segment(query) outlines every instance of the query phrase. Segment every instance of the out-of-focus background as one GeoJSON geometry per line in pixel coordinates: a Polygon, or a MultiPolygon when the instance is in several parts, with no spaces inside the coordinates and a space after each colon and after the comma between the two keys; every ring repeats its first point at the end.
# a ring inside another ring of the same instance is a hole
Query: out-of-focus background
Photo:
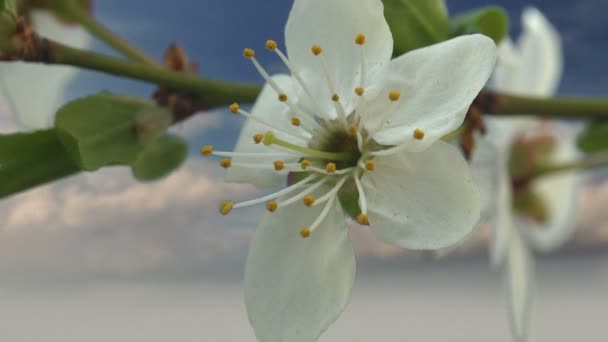
{"type": "MultiPolygon", "coordinates": [[[[255,341],[248,324],[242,298],[242,276],[248,245],[263,208],[242,209],[224,218],[217,213],[217,203],[224,199],[243,199],[258,193],[251,186],[222,183],[222,171],[216,164],[197,155],[199,145],[212,143],[222,149],[231,149],[243,120],[220,110],[196,116],[175,130],[192,141],[192,156],[179,171],[156,183],[144,185],[134,182],[128,170],[117,168],[77,176],[0,201],[0,341],[28,342],[193,341],[255,341]]],[[[358,253],[358,275],[351,305],[320,341],[510,341],[502,275],[489,269],[483,231],[472,245],[445,259],[430,261],[379,242],[367,228],[354,226],[351,231],[358,253]]],[[[292,1],[278,0],[176,0],[171,2],[154,0],[107,0],[95,2],[95,15],[110,27],[158,58],[169,43],[177,40],[200,65],[203,75],[223,79],[262,82],[252,66],[240,54],[244,47],[258,48],[261,61],[272,72],[284,71],[276,56],[264,53],[263,44],[270,37],[282,42],[284,25],[292,1]]],[[[604,320],[608,311],[608,189],[601,171],[586,175],[578,200],[579,216],[576,238],[557,254],[537,257],[538,287],[530,341],[605,340],[608,334],[604,320]]],[[[554,0],[535,3],[556,26],[563,37],[566,67],[560,93],[578,95],[608,95],[607,2],[602,0],[554,0]]],[[[97,91],[100,87],[117,93],[149,95],[153,87],[84,71],[67,91],[66,100],[97,91]]],[[[505,5],[511,15],[514,38],[519,34],[521,9],[530,2],[517,0],[483,1],[447,1],[451,13],[491,4],[505,5]]],[[[5,100],[0,103],[0,131],[13,130],[5,100]]],[[[110,52],[100,44],[94,45],[97,50],[110,52]]]]}

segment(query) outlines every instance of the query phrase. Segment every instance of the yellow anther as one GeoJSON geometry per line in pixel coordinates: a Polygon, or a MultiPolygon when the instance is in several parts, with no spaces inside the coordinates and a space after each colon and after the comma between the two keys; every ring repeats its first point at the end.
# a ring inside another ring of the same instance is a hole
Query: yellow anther
{"type": "Polygon", "coordinates": [[[213,146],[209,145],[205,146],[204,145],[201,149],[201,154],[204,156],[208,156],[212,154],[213,152],[213,146]]]}
{"type": "Polygon", "coordinates": [[[364,34],[360,33],[355,37],[355,43],[358,45],[364,45],[366,41],[366,36],[364,34]]]}
{"type": "Polygon", "coordinates": [[[221,168],[222,167],[226,169],[230,167],[231,167],[231,159],[227,158],[225,158],[220,161],[221,168]]]}
{"type": "Polygon", "coordinates": [[[229,109],[231,113],[236,114],[239,112],[240,108],[239,104],[235,102],[229,106],[229,109]]]}
{"type": "Polygon", "coordinates": [[[299,118],[295,117],[294,116],[291,120],[292,125],[296,126],[300,126],[301,124],[301,120],[299,118]]]}
{"type": "Polygon", "coordinates": [[[388,97],[390,101],[398,101],[400,98],[400,92],[396,91],[391,91],[388,96],[388,97]]]}
{"type": "Polygon", "coordinates": [[[234,202],[230,201],[225,201],[220,204],[219,211],[222,215],[226,215],[231,212],[232,208],[233,210],[234,202]]]}
{"type": "Polygon", "coordinates": [[[309,228],[305,227],[304,227],[300,230],[300,234],[302,238],[306,238],[310,237],[311,233],[311,230],[309,228]]]}
{"type": "Polygon", "coordinates": [[[360,213],[357,217],[357,222],[362,225],[368,225],[369,223],[369,219],[367,215],[362,213],[360,213]]]}
{"type": "Polygon", "coordinates": [[[363,87],[357,87],[356,89],[355,87],[355,92],[358,96],[362,96],[363,95],[365,91],[363,87]]]}
{"type": "Polygon", "coordinates": [[[337,168],[336,164],[332,162],[330,162],[326,164],[326,171],[329,173],[335,173],[337,168]]]}
{"type": "Polygon", "coordinates": [[[266,48],[272,51],[276,50],[277,46],[277,42],[273,40],[267,40],[266,43],[266,48]]]}
{"type": "Polygon", "coordinates": [[[301,168],[305,170],[306,169],[313,164],[308,160],[304,159],[303,159],[300,164],[301,164],[301,168]]]}
{"type": "Polygon", "coordinates": [[[349,124],[351,125],[348,125],[348,130],[349,134],[353,135],[353,136],[357,134],[358,130],[357,126],[353,124],[349,124]]]}
{"type": "Polygon", "coordinates": [[[285,166],[284,162],[280,160],[278,160],[273,162],[274,166],[274,169],[277,171],[283,170],[285,166]]]}
{"type": "Polygon", "coordinates": [[[316,56],[320,55],[321,54],[323,50],[322,49],[319,45],[313,45],[311,48],[311,52],[316,56]]]}
{"type": "Polygon", "coordinates": [[[270,212],[275,212],[278,208],[278,203],[276,201],[272,200],[268,202],[267,201],[266,209],[270,212]]]}
{"type": "Polygon", "coordinates": [[[304,197],[303,202],[307,207],[311,207],[314,203],[315,202],[315,198],[311,195],[308,195],[304,197]]]}
{"type": "Polygon", "coordinates": [[[365,160],[365,169],[368,171],[374,171],[375,169],[375,164],[374,160],[369,159],[371,160],[365,160]]]}
{"type": "Polygon", "coordinates": [[[264,134],[263,141],[264,145],[269,146],[273,144],[274,143],[275,135],[272,131],[269,131],[264,134]]]}
{"type": "Polygon", "coordinates": [[[264,138],[264,134],[260,133],[258,133],[253,135],[253,139],[256,145],[262,142],[264,138]]]}
{"type": "Polygon", "coordinates": [[[245,48],[243,51],[244,58],[245,57],[249,59],[255,56],[255,51],[249,48],[245,48]]]}
{"type": "Polygon", "coordinates": [[[282,93],[278,95],[278,100],[281,102],[286,102],[288,100],[288,96],[286,94],[282,93]]]}
{"type": "Polygon", "coordinates": [[[418,140],[422,140],[423,139],[425,135],[424,131],[423,131],[419,129],[415,129],[413,135],[414,138],[418,140]]]}
{"type": "Polygon", "coordinates": [[[340,100],[340,98],[338,94],[333,94],[331,98],[332,100],[332,101],[336,102],[340,100]]]}

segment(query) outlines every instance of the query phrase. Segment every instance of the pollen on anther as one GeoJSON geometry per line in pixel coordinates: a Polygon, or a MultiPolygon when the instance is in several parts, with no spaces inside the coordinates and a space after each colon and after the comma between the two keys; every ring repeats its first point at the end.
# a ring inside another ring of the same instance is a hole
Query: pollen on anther
{"type": "Polygon", "coordinates": [[[306,169],[313,164],[308,160],[305,159],[300,162],[301,168],[305,170],[306,169]]]}
{"type": "Polygon", "coordinates": [[[362,96],[363,95],[365,91],[363,87],[357,87],[356,89],[355,87],[355,92],[358,96],[362,96]]]}
{"type": "Polygon", "coordinates": [[[423,131],[419,129],[415,129],[413,135],[414,138],[418,140],[422,140],[423,139],[425,135],[424,131],[423,131]]]}
{"type": "Polygon", "coordinates": [[[326,171],[329,173],[335,173],[337,168],[336,164],[332,162],[330,162],[326,164],[326,171]]]}
{"type": "Polygon", "coordinates": [[[229,109],[231,113],[236,114],[239,112],[240,108],[239,104],[235,102],[229,106],[229,109]]]}
{"type": "Polygon", "coordinates": [[[301,124],[301,120],[299,118],[295,117],[294,116],[291,120],[292,125],[296,126],[300,126],[301,124]]]}
{"type": "Polygon", "coordinates": [[[311,230],[309,228],[305,227],[304,227],[300,230],[300,234],[302,238],[306,238],[310,237],[311,233],[311,230]]]}
{"type": "Polygon", "coordinates": [[[227,158],[225,158],[220,161],[221,168],[222,167],[226,169],[230,167],[231,167],[231,159],[227,158]]]}
{"type": "Polygon", "coordinates": [[[353,124],[349,124],[351,125],[348,125],[348,133],[353,136],[357,134],[358,130],[357,126],[353,124]]]}
{"type": "Polygon", "coordinates": [[[275,212],[278,208],[278,203],[276,201],[272,200],[268,202],[267,203],[266,208],[270,213],[275,212]]]}
{"type": "Polygon", "coordinates": [[[366,36],[364,34],[360,33],[355,37],[355,43],[358,45],[364,45],[366,41],[366,36]]]}
{"type": "Polygon", "coordinates": [[[365,169],[368,171],[374,171],[375,169],[375,164],[374,160],[369,159],[371,160],[365,160],[365,169]]]}
{"type": "Polygon", "coordinates": [[[400,98],[400,92],[396,91],[391,91],[388,97],[390,101],[398,101],[400,98]]]}
{"type": "Polygon", "coordinates": [[[201,154],[204,156],[208,156],[212,154],[213,152],[213,146],[209,145],[205,146],[204,145],[201,149],[201,154]]]}
{"type": "Polygon", "coordinates": [[[230,201],[225,201],[220,204],[219,211],[222,215],[226,215],[231,212],[232,208],[233,210],[234,202],[230,201]]]}
{"type": "Polygon", "coordinates": [[[245,57],[249,59],[255,56],[255,51],[249,48],[245,48],[243,51],[244,58],[245,57]]]}
{"type": "Polygon", "coordinates": [[[307,207],[310,207],[314,204],[315,200],[314,196],[310,195],[308,195],[304,197],[303,202],[307,207]]]}
{"type": "Polygon", "coordinates": [[[266,43],[266,47],[267,49],[272,51],[276,50],[277,46],[277,45],[276,41],[272,40],[267,40],[266,43]]]}
{"type": "Polygon", "coordinates": [[[274,166],[274,168],[276,171],[280,171],[284,169],[285,165],[283,161],[279,160],[273,162],[274,166]]]}
{"type": "Polygon", "coordinates": [[[362,213],[360,213],[357,217],[357,222],[362,225],[368,225],[369,223],[369,219],[367,215],[362,213]]]}
{"type": "Polygon", "coordinates": [[[278,100],[281,102],[286,102],[288,100],[288,96],[286,94],[282,93],[278,95],[278,100]]]}
{"type": "Polygon", "coordinates": [[[332,101],[336,102],[340,100],[340,98],[338,94],[333,94],[331,98],[332,100],[332,101]]]}
{"type": "Polygon", "coordinates": [[[323,50],[322,49],[319,45],[313,45],[311,48],[311,52],[316,56],[320,55],[321,54],[323,50]]]}
{"type": "Polygon", "coordinates": [[[253,139],[255,144],[258,144],[262,142],[264,138],[264,134],[260,133],[258,133],[253,135],[253,139]]]}

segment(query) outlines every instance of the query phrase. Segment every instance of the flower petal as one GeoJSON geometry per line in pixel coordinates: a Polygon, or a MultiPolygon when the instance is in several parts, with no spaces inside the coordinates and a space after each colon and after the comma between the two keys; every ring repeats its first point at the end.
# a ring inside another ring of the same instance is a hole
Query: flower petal
{"type": "MultiPolygon", "coordinates": [[[[64,99],[66,87],[78,75],[78,69],[72,67],[60,66],[37,65],[30,63],[13,62],[9,64],[0,64],[0,85],[11,107],[14,116],[24,129],[43,129],[52,125],[52,118],[64,99]]],[[[80,28],[63,24],[46,12],[33,12],[32,18],[35,30],[44,36],[72,46],[83,48],[87,47],[91,42],[90,36],[80,28]]]]}
{"type": "Polygon", "coordinates": [[[511,179],[505,166],[500,169],[499,174],[497,200],[496,214],[495,221],[492,226],[489,255],[490,253],[490,263],[495,269],[503,263],[508,250],[510,235],[510,231],[514,229],[513,224],[512,195],[511,179]]]}
{"type": "Polygon", "coordinates": [[[534,263],[531,254],[517,229],[510,229],[510,235],[508,253],[507,277],[506,277],[512,332],[516,341],[526,341],[531,311],[533,302],[534,280],[534,263]]]}
{"type": "MultiPolygon", "coordinates": [[[[266,84],[257,99],[251,111],[253,115],[272,122],[276,127],[295,132],[298,128],[292,125],[288,106],[277,99],[277,95],[270,85],[266,84]]],[[[264,133],[270,130],[276,133],[277,137],[292,142],[297,143],[299,142],[283,132],[277,131],[269,127],[248,118],[244,124],[236,145],[234,151],[238,153],[269,153],[276,151],[263,144],[255,144],[253,138],[254,134],[260,133],[264,133]]],[[[270,187],[279,185],[285,183],[286,175],[277,173],[273,170],[255,170],[255,172],[247,168],[231,167],[226,171],[225,181],[236,182],[250,183],[260,187],[270,187]]],[[[271,78],[286,92],[289,97],[293,95],[293,85],[291,77],[286,75],[276,75],[271,78]]],[[[276,158],[271,156],[269,157],[237,157],[233,158],[234,162],[266,164],[271,165],[276,158]]],[[[290,157],[281,159],[286,162],[292,162],[297,161],[298,157],[290,157]]]]}
{"type": "Polygon", "coordinates": [[[258,227],[247,261],[245,280],[245,299],[250,321],[259,340],[266,342],[314,342],[337,318],[349,302],[355,274],[355,260],[353,248],[348,236],[348,227],[340,206],[336,200],[328,215],[322,224],[313,231],[309,238],[303,239],[298,232],[302,226],[309,226],[319,214],[323,206],[308,208],[299,203],[265,216],[258,227]]]}
{"type": "MultiPolygon", "coordinates": [[[[322,54],[328,66],[328,70],[347,113],[351,113],[356,103],[354,89],[362,85],[360,79],[361,63],[358,56],[360,47],[355,44],[355,38],[360,32],[366,35],[365,49],[365,65],[368,75],[373,75],[383,68],[391,58],[393,46],[392,36],[383,14],[383,6],[381,0],[362,0],[355,3],[351,0],[295,0],[286,27],[285,37],[289,58],[302,72],[302,76],[311,92],[321,107],[322,114],[331,119],[336,117],[335,107],[331,100],[332,93],[326,80],[320,59],[311,53],[311,46],[316,45],[322,46],[322,54]]],[[[308,97],[300,96],[303,105],[315,109],[308,97]]]]}
{"type": "Polygon", "coordinates": [[[523,32],[518,41],[518,45],[521,55],[522,62],[520,72],[524,81],[522,89],[512,89],[513,91],[528,95],[547,96],[554,94],[559,84],[563,69],[563,60],[561,39],[559,34],[556,30],[540,11],[533,7],[527,7],[522,14],[522,20],[523,32]]]}
{"type": "Polygon", "coordinates": [[[442,141],[438,141],[424,152],[414,153],[406,152],[385,157],[376,157],[376,169],[372,172],[367,172],[362,179],[364,190],[368,198],[369,220],[371,226],[383,240],[405,248],[416,249],[437,249],[446,247],[457,242],[471,233],[480,216],[480,196],[465,161],[456,148],[442,141]]]}
{"type": "Polygon", "coordinates": [[[374,127],[381,123],[385,128],[373,135],[375,140],[384,145],[411,144],[409,151],[419,151],[426,148],[446,134],[456,129],[463,121],[470,105],[487,81],[490,76],[495,63],[496,49],[494,42],[485,36],[477,35],[463,36],[410,52],[391,61],[383,80],[379,80],[380,90],[376,99],[370,101],[369,109],[365,114],[365,126],[374,127]],[[401,96],[396,108],[392,108],[387,95],[392,90],[399,91],[401,96]],[[423,140],[414,140],[413,133],[415,129],[420,129],[426,134],[423,140]],[[380,115],[387,112],[393,113],[386,116],[380,115]]]}

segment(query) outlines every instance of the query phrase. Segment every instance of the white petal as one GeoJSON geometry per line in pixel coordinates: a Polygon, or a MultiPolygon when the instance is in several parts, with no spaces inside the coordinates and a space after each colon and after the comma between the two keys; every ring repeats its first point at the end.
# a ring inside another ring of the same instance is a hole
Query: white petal
{"type": "MultiPolygon", "coordinates": [[[[295,131],[301,129],[291,125],[291,118],[289,109],[286,104],[279,101],[275,92],[270,85],[266,84],[257,99],[251,111],[253,115],[272,122],[277,127],[285,129],[289,131],[295,131]]],[[[260,133],[264,133],[270,130],[276,133],[276,137],[292,142],[299,143],[285,133],[278,131],[272,129],[251,119],[246,119],[234,150],[235,152],[252,153],[271,153],[275,151],[281,153],[263,144],[255,144],[253,140],[254,134],[260,133]]],[[[225,177],[226,181],[250,183],[260,187],[270,187],[279,185],[285,183],[285,175],[279,174],[273,170],[254,170],[246,168],[232,167],[228,169],[225,177]]],[[[291,77],[286,75],[275,75],[272,78],[290,98],[293,96],[293,85],[291,77]]],[[[232,162],[255,163],[272,165],[273,161],[278,159],[273,157],[235,157],[232,162]]],[[[292,162],[297,160],[297,157],[290,157],[281,159],[286,162],[292,162]]]]}
{"type": "MultiPolygon", "coordinates": [[[[578,202],[578,189],[582,178],[579,172],[565,172],[542,177],[533,183],[532,187],[541,196],[547,207],[549,215],[549,219],[547,223],[540,225],[530,223],[530,229],[523,232],[530,241],[532,247],[543,252],[552,252],[568,241],[575,231],[576,227],[576,217],[578,202]]],[[[558,133],[561,129],[562,134],[558,134],[559,142],[553,158],[554,162],[568,162],[578,159],[580,155],[575,146],[575,141],[577,129],[568,124],[560,124],[558,128],[558,133]]]]}
{"type": "Polygon", "coordinates": [[[457,149],[442,141],[439,141],[423,152],[415,153],[406,152],[385,157],[376,157],[376,169],[372,172],[368,172],[363,176],[362,180],[368,203],[370,225],[383,240],[405,248],[416,249],[437,249],[446,247],[459,241],[470,233],[479,219],[480,211],[480,202],[479,193],[473,181],[467,164],[457,149]]]}
{"type": "Polygon", "coordinates": [[[469,106],[490,77],[496,59],[496,47],[492,40],[482,35],[471,35],[456,38],[408,53],[391,61],[381,85],[377,98],[371,101],[369,108],[365,115],[366,126],[374,127],[378,124],[383,112],[389,111],[393,113],[384,122],[386,128],[375,134],[373,138],[381,144],[392,145],[411,143],[410,151],[419,151],[429,146],[444,135],[453,131],[462,123],[469,106]],[[401,91],[401,97],[396,111],[392,110],[387,94],[392,90],[401,91]],[[413,133],[416,128],[425,132],[424,140],[414,140],[413,133]]]}
{"type": "Polygon", "coordinates": [[[500,43],[497,50],[497,59],[495,68],[490,81],[489,86],[497,90],[508,92],[513,92],[522,91],[525,86],[524,76],[522,72],[522,61],[519,50],[514,45],[511,39],[507,38],[500,43]]]}
{"type": "Polygon", "coordinates": [[[348,229],[344,215],[340,206],[336,201],[335,206],[322,224],[314,230],[309,238],[304,239],[298,234],[301,226],[309,226],[319,214],[322,206],[308,208],[301,204],[294,205],[265,216],[259,226],[252,244],[247,262],[245,280],[245,299],[250,321],[259,340],[266,342],[313,342],[334,322],[349,302],[355,274],[355,259],[352,245],[347,235],[348,229]]]}
{"type": "Polygon", "coordinates": [[[533,259],[529,251],[517,229],[511,229],[508,253],[507,277],[506,277],[508,293],[512,332],[516,341],[521,342],[526,341],[531,311],[533,302],[534,280],[534,266],[533,259]]]}
{"type": "MultiPolygon", "coordinates": [[[[42,129],[52,125],[52,118],[64,99],[66,87],[78,75],[78,69],[66,66],[59,66],[39,65],[30,63],[13,62],[0,64],[0,85],[11,107],[14,116],[24,129],[42,129]]],[[[90,36],[76,26],[71,26],[60,23],[52,16],[45,12],[33,12],[33,26],[42,36],[51,38],[65,44],[81,48],[87,48],[91,42],[90,36]]]]}
{"type": "Polygon", "coordinates": [[[507,169],[503,167],[500,172],[498,183],[497,204],[495,221],[492,226],[492,229],[489,252],[491,265],[495,268],[501,265],[504,261],[509,244],[510,234],[509,232],[514,229],[513,224],[512,193],[511,181],[507,169]]]}
{"type": "MultiPolygon", "coordinates": [[[[355,3],[351,0],[295,0],[286,27],[285,37],[289,58],[301,71],[306,83],[324,112],[319,114],[335,119],[336,113],[331,98],[332,94],[325,77],[320,59],[311,53],[311,47],[316,44],[323,48],[323,57],[326,61],[337,92],[348,113],[352,111],[356,103],[354,89],[360,85],[360,74],[359,47],[354,41],[357,34],[362,33],[366,35],[366,42],[364,46],[366,66],[368,75],[376,73],[388,63],[391,57],[393,45],[392,35],[383,14],[383,6],[381,0],[360,0],[355,3]]],[[[300,100],[308,102],[308,97],[300,96],[300,100]]]]}
{"type": "Polygon", "coordinates": [[[522,18],[523,32],[518,42],[518,46],[520,50],[522,62],[520,72],[525,82],[521,89],[511,89],[526,95],[548,96],[554,94],[558,87],[563,69],[563,55],[560,35],[547,19],[536,8],[528,7],[523,11],[522,18]]]}

